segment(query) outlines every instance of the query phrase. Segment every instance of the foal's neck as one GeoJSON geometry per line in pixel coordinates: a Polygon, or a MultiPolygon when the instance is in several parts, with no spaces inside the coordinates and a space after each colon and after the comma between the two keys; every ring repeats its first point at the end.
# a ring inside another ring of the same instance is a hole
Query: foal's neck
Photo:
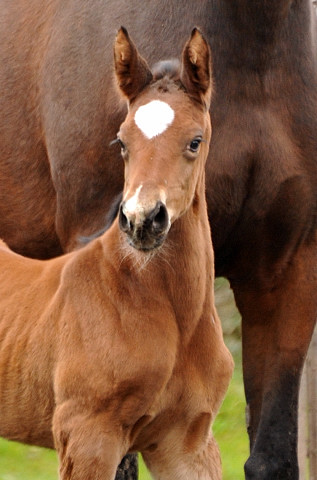
{"type": "MultiPolygon", "coordinates": [[[[180,330],[185,337],[190,338],[203,313],[208,311],[208,320],[210,316],[210,310],[213,304],[213,254],[204,188],[201,194],[196,196],[187,212],[173,223],[167,238],[161,248],[153,253],[146,253],[138,252],[131,247],[127,246],[125,237],[119,230],[118,223],[114,224],[113,232],[117,239],[111,235],[113,242],[119,241],[120,247],[118,251],[118,256],[115,260],[120,281],[124,281],[127,288],[129,288],[128,283],[134,295],[153,296],[165,305],[169,305],[174,314],[180,330]]],[[[106,254],[114,250],[113,246],[105,244],[106,248],[106,254]]]]}
{"type": "Polygon", "coordinates": [[[121,253],[122,257],[120,261],[123,266],[127,261],[130,269],[136,277],[146,277],[147,273],[160,277],[163,276],[166,285],[171,272],[183,275],[183,280],[191,281],[189,277],[193,270],[187,266],[196,265],[200,258],[206,260],[206,256],[211,257],[212,252],[212,248],[205,196],[198,196],[196,195],[192,204],[186,212],[173,223],[166,239],[162,247],[152,252],[138,252],[134,248],[127,245],[126,238],[122,239],[122,234],[120,234],[123,245],[121,249],[121,253]]]}

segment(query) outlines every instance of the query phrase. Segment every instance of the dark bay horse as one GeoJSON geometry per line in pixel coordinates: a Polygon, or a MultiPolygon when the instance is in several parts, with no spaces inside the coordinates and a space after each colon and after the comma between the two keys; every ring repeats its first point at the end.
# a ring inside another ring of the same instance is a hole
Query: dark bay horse
{"type": "Polygon", "coordinates": [[[214,274],[213,254],[205,194],[205,167],[211,135],[209,108],[212,86],[210,48],[196,28],[184,47],[180,72],[155,78],[125,30],[121,27],[115,41],[115,69],[120,89],[129,102],[129,111],[117,136],[125,166],[124,194],[119,216],[108,231],[83,249],[46,261],[26,258],[13,252],[1,240],[0,249],[0,435],[16,440],[56,448],[59,458],[61,480],[112,480],[123,456],[129,451],[140,450],[154,479],[221,480],[221,460],[210,427],[226,391],[233,369],[232,357],[223,341],[221,325],[215,309],[213,288],[214,274]]]}
{"type": "Polygon", "coordinates": [[[144,54],[152,64],[160,59],[179,56],[190,25],[200,25],[213,49],[215,93],[212,102],[214,132],[206,171],[207,201],[215,251],[216,274],[229,278],[242,319],[244,381],[249,414],[250,457],[245,466],[247,480],[297,479],[297,406],[300,375],[316,318],[317,304],[316,196],[317,172],[317,77],[315,17],[310,0],[214,0],[188,1],[149,0],[146,4],[138,1],[72,0],[66,1],[14,0],[3,3],[0,16],[0,66],[0,234],[12,248],[27,255],[46,258],[74,248],[79,237],[102,229],[108,207],[122,188],[123,176],[118,145],[109,145],[126,113],[125,101],[118,106],[118,96],[112,82],[112,42],[114,31],[122,24],[126,25],[144,54]]]}

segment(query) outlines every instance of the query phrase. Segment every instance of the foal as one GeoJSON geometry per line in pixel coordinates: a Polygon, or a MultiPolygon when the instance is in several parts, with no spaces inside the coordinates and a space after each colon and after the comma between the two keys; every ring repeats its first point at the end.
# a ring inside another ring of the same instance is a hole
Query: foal
{"type": "Polygon", "coordinates": [[[116,75],[120,89],[129,102],[129,111],[115,141],[120,145],[125,166],[125,186],[119,217],[105,234],[81,250],[49,261],[30,260],[14,253],[2,242],[0,250],[1,277],[0,324],[0,435],[11,439],[58,449],[61,480],[113,480],[119,460],[129,451],[140,451],[155,479],[215,480],[221,478],[220,456],[210,429],[211,423],[222,400],[232,372],[232,359],[223,342],[221,327],[214,307],[213,290],[213,258],[205,198],[205,165],[211,133],[209,110],[211,91],[211,63],[209,47],[196,28],[183,49],[181,67],[178,77],[154,78],[146,63],[136,50],[125,29],[121,28],[117,36],[114,49],[116,75]]]}

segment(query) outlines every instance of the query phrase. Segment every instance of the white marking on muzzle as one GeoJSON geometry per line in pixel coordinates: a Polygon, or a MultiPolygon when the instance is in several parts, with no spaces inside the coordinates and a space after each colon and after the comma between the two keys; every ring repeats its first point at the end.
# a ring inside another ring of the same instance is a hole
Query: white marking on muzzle
{"type": "Polygon", "coordinates": [[[175,116],[174,111],[167,103],[159,100],[153,100],[147,104],[139,107],[135,114],[134,118],[135,122],[138,127],[148,139],[150,139],[161,134],[171,125],[173,121],[175,116]]]}
{"type": "Polygon", "coordinates": [[[142,189],[144,185],[142,184],[138,187],[137,187],[133,195],[125,201],[129,194],[129,193],[126,194],[123,201],[123,212],[127,217],[131,221],[137,225],[141,223],[145,220],[146,216],[157,204],[160,200],[166,206],[166,193],[165,189],[159,189],[158,195],[151,196],[147,197],[147,195],[143,196],[143,199],[140,199],[140,194],[142,189]]]}
{"type": "Polygon", "coordinates": [[[126,202],[124,207],[124,211],[128,213],[134,213],[136,212],[139,198],[139,195],[143,185],[141,184],[136,190],[133,196],[129,198],[126,202]]]}

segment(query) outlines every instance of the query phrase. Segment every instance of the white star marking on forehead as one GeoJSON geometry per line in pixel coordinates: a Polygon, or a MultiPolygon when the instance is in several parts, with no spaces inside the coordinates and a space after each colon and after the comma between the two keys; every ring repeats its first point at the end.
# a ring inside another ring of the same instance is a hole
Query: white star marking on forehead
{"type": "Polygon", "coordinates": [[[150,139],[163,133],[172,123],[174,119],[175,114],[173,109],[165,102],[158,100],[153,100],[147,104],[139,107],[135,114],[134,118],[135,122],[138,127],[148,139],[150,139]]]}

